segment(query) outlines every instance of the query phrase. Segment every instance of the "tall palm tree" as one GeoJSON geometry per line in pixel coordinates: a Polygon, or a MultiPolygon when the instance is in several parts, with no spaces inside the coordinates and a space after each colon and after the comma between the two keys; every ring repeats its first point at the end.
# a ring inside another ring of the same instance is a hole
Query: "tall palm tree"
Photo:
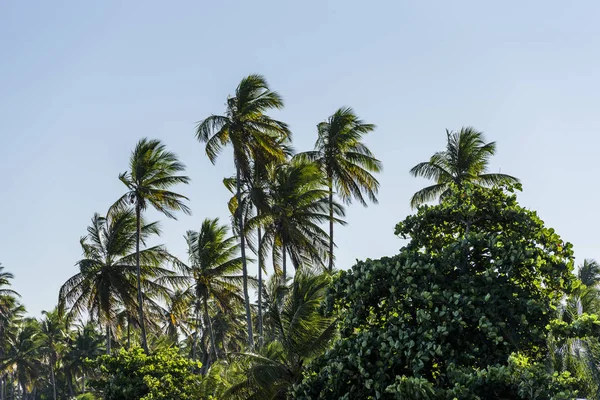
{"type": "Polygon", "coordinates": [[[362,205],[367,206],[365,197],[376,203],[379,183],[372,173],[382,172],[382,164],[362,141],[363,136],[375,129],[375,125],[366,123],[359,119],[352,108],[344,107],[339,109],[325,121],[317,125],[318,136],[314,151],[305,152],[300,155],[317,163],[326,177],[329,194],[329,271],[333,272],[334,260],[334,214],[335,205],[333,200],[334,190],[346,204],[350,204],[353,199],[357,199],[362,205]]]}
{"type": "MultiPolygon", "coordinates": [[[[264,77],[257,75],[250,75],[242,80],[236,89],[235,96],[228,98],[225,115],[213,115],[201,121],[197,126],[196,137],[201,142],[206,143],[206,152],[211,162],[215,163],[217,157],[225,145],[231,144],[236,172],[236,196],[240,205],[241,201],[241,186],[243,177],[252,177],[251,161],[257,158],[258,153],[267,154],[276,158],[283,158],[284,154],[281,143],[291,138],[291,134],[286,124],[269,117],[265,113],[272,109],[279,109],[283,107],[283,101],[280,95],[270,89],[264,77]]],[[[248,333],[248,344],[252,348],[254,343],[247,277],[246,252],[244,221],[239,210],[236,220],[239,230],[240,247],[242,260],[243,285],[248,333]]]]}
{"type": "MultiPolygon", "coordinates": [[[[243,398],[284,400],[288,398],[288,390],[302,379],[305,365],[328,348],[337,331],[334,318],[323,316],[319,311],[331,281],[330,275],[316,274],[309,270],[297,270],[292,284],[284,290],[278,283],[268,286],[277,288],[278,294],[274,297],[281,297],[283,301],[273,300],[269,315],[270,331],[273,332],[273,341],[266,345],[256,353],[244,353],[241,360],[245,362],[242,381],[232,386],[226,394],[231,399],[243,398]]],[[[274,276],[275,281],[282,277],[274,276]]]]}
{"type": "Polygon", "coordinates": [[[169,218],[177,219],[173,211],[181,211],[188,215],[192,213],[184,201],[189,198],[169,190],[177,184],[188,184],[190,180],[188,176],[178,174],[185,170],[185,166],[174,153],[167,151],[165,145],[158,140],[150,140],[144,137],[137,144],[131,155],[128,171],[119,175],[119,179],[124,183],[128,190],[115,204],[112,208],[120,208],[130,204],[134,205],[137,223],[137,230],[138,238],[136,243],[137,285],[138,307],[142,345],[147,354],[148,349],[143,306],[143,294],[142,289],[139,250],[141,230],[141,215],[150,205],[169,218]]]}
{"type": "MultiPolygon", "coordinates": [[[[270,201],[268,193],[269,189],[269,173],[273,166],[285,161],[287,159],[293,155],[293,149],[283,140],[281,146],[284,153],[284,158],[278,158],[263,152],[257,151],[252,162],[252,173],[251,177],[246,177],[242,179],[241,192],[240,214],[244,220],[244,225],[246,228],[247,239],[249,246],[257,256],[258,260],[258,305],[257,309],[258,315],[258,327],[259,345],[262,346],[264,341],[262,296],[263,288],[263,273],[266,273],[263,254],[258,249],[259,245],[262,241],[262,228],[259,224],[256,228],[256,242],[254,243],[253,230],[248,229],[248,221],[253,217],[258,216],[268,210],[270,201]]],[[[238,201],[236,194],[236,178],[224,178],[224,183],[226,187],[233,195],[228,204],[232,216],[237,215],[238,201]]],[[[239,234],[239,226],[234,223],[234,232],[239,234]]]]}
{"type": "MultiPolygon", "coordinates": [[[[215,360],[218,355],[209,308],[209,302],[214,302],[220,310],[231,311],[233,302],[243,303],[243,299],[239,292],[240,275],[238,275],[242,267],[242,258],[238,256],[239,248],[236,237],[228,237],[228,226],[218,224],[220,220],[216,219],[204,219],[200,231],[187,231],[186,236],[186,242],[188,247],[189,265],[183,263],[179,264],[184,277],[190,284],[189,295],[195,299],[196,316],[202,310],[204,322],[208,328],[211,350],[215,360]]],[[[196,330],[196,339],[199,334],[196,330]]]]}
{"type": "Polygon", "coordinates": [[[415,207],[438,197],[441,199],[451,192],[449,187],[453,184],[460,187],[464,182],[470,182],[482,186],[490,186],[505,183],[519,182],[517,178],[509,175],[498,173],[487,173],[488,164],[491,156],[495,154],[496,148],[496,142],[485,143],[483,132],[478,131],[471,127],[463,127],[458,133],[446,130],[447,140],[446,150],[435,153],[428,161],[419,163],[409,171],[414,177],[421,177],[434,180],[435,184],[422,189],[414,194],[411,200],[411,206],[415,207]]]}
{"type": "Polygon", "coordinates": [[[106,351],[110,352],[111,327],[114,323],[119,306],[132,310],[139,305],[136,299],[136,272],[141,272],[145,288],[155,290],[159,288],[166,291],[159,283],[153,282],[150,278],[163,278],[173,274],[172,271],[159,266],[171,257],[163,246],[155,246],[139,251],[138,237],[144,244],[149,237],[161,233],[157,222],[148,224],[138,219],[132,209],[114,209],[107,218],[95,214],[88,229],[88,235],[81,238],[80,242],[83,252],[83,258],[76,263],[80,271],[65,282],[59,290],[59,309],[61,313],[67,309],[74,316],[80,316],[84,310],[88,311],[90,316],[106,326],[106,351]]]}
{"type": "MultiPolygon", "coordinates": [[[[283,277],[287,279],[287,255],[289,255],[293,264],[296,269],[305,263],[320,265],[325,265],[329,237],[319,224],[332,219],[328,210],[331,206],[335,215],[344,216],[344,208],[339,204],[330,200],[323,176],[317,164],[299,158],[273,167],[269,181],[269,194],[268,209],[254,218],[249,223],[251,227],[262,226],[264,230],[261,246],[262,254],[271,247],[274,267],[281,265],[283,277]]],[[[341,219],[334,217],[334,222],[345,224],[341,219]]]]}
{"type": "Polygon", "coordinates": [[[50,378],[52,386],[53,398],[55,400],[57,399],[56,381],[56,367],[61,349],[64,345],[67,334],[66,329],[66,324],[57,309],[50,311],[42,311],[44,317],[41,322],[41,345],[44,351],[47,355],[47,359],[50,369],[50,378]]]}

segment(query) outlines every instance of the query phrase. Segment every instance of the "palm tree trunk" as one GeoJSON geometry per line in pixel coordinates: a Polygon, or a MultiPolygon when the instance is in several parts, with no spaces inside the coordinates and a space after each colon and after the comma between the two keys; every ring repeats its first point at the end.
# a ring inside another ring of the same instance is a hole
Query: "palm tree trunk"
{"type": "Polygon", "coordinates": [[[73,377],[71,372],[69,371],[67,375],[67,379],[69,391],[70,396],[73,397],[74,397],[73,383],[73,377]]]}
{"type": "MultiPolygon", "coordinates": [[[[263,331],[263,321],[262,298],[262,289],[263,281],[262,276],[263,262],[261,249],[262,233],[260,225],[257,230],[258,238],[258,319],[259,341],[259,346],[262,347],[264,342],[263,331]]],[[[260,212],[257,207],[257,216],[260,216],[260,212]]]]}
{"type": "Polygon", "coordinates": [[[56,387],[55,375],[54,364],[53,360],[50,360],[51,378],[53,389],[53,400],[57,400],[56,387]]]}
{"type": "Polygon", "coordinates": [[[214,354],[215,358],[215,360],[218,359],[217,349],[216,346],[215,341],[212,324],[209,314],[208,308],[208,304],[206,296],[205,295],[203,300],[204,306],[205,317],[209,330],[209,335],[210,337],[212,350],[214,354]]]}
{"type": "Polygon", "coordinates": [[[139,202],[136,202],[136,223],[137,227],[136,244],[136,265],[138,297],[138,307],[140,323],[141,333],[142,346],[146,354],[149,352],[148,347],[146,334],[144,317],[143,308],[143,298],[141,286],[141,278],[140,255],[140,248],[141,226],[141,210],[139,202]]]}
{"type": "Polygon", "coordinates": [[[334,226],[333,207],[333,183],[331,177],[329,179],[329,214],[330,212],[329,219],[330,236],[329,251],[329,272],[332,273],[333,271],[334,260],[333,256],[334,236],[334,231],[333,224],[334,226]]]}
{"type": "Polygon", "coordinates": [[[254,342],[252,324],[252,319],[248,289],[248,279],[247,264],[245,250],[245,235],[244,224],[241,205],[242,204],[241,191],[241,172],[239,166],[236,164],[236,194],[238,206],[236,212],[239,226],[241,255],[242,261],[243,287],[248,335],[248,344],[251,350],[254,348],[254,342]]]}
{"type": "Polygon", "coordinates": [[[199,308],[197,304],[196,306],[196,314],[195,331],[193,336],[192,351],[192,359],[195,363],[197,356],[197,346],[199,331],[199,308]]]}
{"type": "Polygon", "coordinates": [[[106,354],[109,355],[111,354],[111,347],[110,328],[108,322],[106,325],[106,354]]]}

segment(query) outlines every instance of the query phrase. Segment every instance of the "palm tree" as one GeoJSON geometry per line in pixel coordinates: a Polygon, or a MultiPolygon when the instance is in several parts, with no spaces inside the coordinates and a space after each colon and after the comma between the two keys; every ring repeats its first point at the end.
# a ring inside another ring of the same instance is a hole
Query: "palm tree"
{"type": "Polygon", "coordinates": [[[379,183],[372,173],[382,172],[382,163],[377,159],[362,141],[363,136],[375,129],[375,125],[366,123],[359,119],[352,108],[344,107],[339,109],[325,121],[317,125],[318,136],[314,151],[304,152],[301,156],[317,163],[326,177],[329,193],[329,272],[333,272],[334,260],[333,248],[334,244],[334,235],[333,231],[335,206],[333,200],[334,189],[339,197],[347,204],[351,203],[352,199],[357,199],[362,205],[367,206],[365,197],[376,203],[379,183]]]}
{"type": "MultiPolygon", "coordinates": [[[[580,394],[591,400],[600,398],[600,340],[596,337],[591,336],[582,338],[567,338],[558,343],[552,336],[549,340],[550,353],[554,369],[558,371],[567,371],[578,378],[581,390],[580,394]]],[[[600,310],[600,264],[593,259],[586,259],[579,269],[578,278],[583,285],[576,288],[564,301],[559,308],[559,319],[571,323],[584,314],[598,314],[600,310]]]]}
{"type": "MultiPolygon", "coordinates": [[[[336,335],[336,324],[334,318],[322,316],[319,311],[331,280],[330,275],[318,274],[306,269],[297,270],[291,286],[282,289],[279,281],[268,286],[277,288],[278,293],[274,298],[281,297],[282,301],[274,299],[267,320],[275,339],[256,353],[245,353],[242,358],[245,363],[244,380],[232,386],[226,394],[228,398],[287,399],[287,393],[291,387],[302,379],[305,365],[325,350],[336,335]]],[[[281,277],[273,276],[278,281],[281,277]]]]}
{"type": "MultiPolygon", "coordinates": [[[[246,177],[242,179],[240,200],[240,214],[244,220],[244,225],[246,228],[247,239],[249,246],[257,256],[258,260],[258,327],[259,345],[262,346],[264,341],[262,304],[263,272],[266,273],[263,254],[258,250],[258,246],[262,241],[262,228],[259,224],[256,228],[256,245],[254,245],[253,231],[248,228],[248,221],[253,217],[258,216],[268,210],[270,201],[268,193],[269,189],[269,171],[272,171],[272,167],[284,161],[293,154],[293,149],[286,142],[280,143],[284,153],[284,159],[276,158],[263,152],[257,151],[252,162],[252,175],[250,178],[246,177]]],[[[227,189],[234,194],[228,203],[231,214],[235,217],[238,212],[238,199],[236,196],[236,178],[224,178],[224,183],[227,189]]],[[[239,226],[234,223],[234,232],[239,234],[239,226]]]]}
{"type": "Polygon", "coordinates": [[[68,376],[72,378],[77,374],[81,374],[81,392],[86,392],[86,380],[91,368],[85,362],[86,359],[93,359],[101,355],[104,350],[102,344],[103,338],[93,321],[89,321],[78,326],[74,334],[68,342],[68,349],[64,357],[65,367],[68,376]]]}
{"type": "MultiPolygon", "coordinates": [[[[295,269],[306,263],[324,265],[329,237],[319,225],[332,217],[327,208],[332,207],[333,212],[337,215],[344,216],[344,210],[342,206],[335,202],[330,201],[322,174],[317,164],[299,158],[273,167],[269,181],[269,194],[268,209],[248,222],[251,227],[265,227],[260,250],[263,254],[268,248],[272,249],[273,264],[276,268],[281,264],[284,281],[287,277],[287,255],[289,254],[295,269]]],[[[346,222],[334,217],[334,221],[341,224],[346,222]]]]}
{"type": "Polygon", "coordinates": [[[12,368],[15,371],[17,380],[23,394],[23,398],[28,398],[28,393],[32,390],[35,380],[41,375],[43,366],[41,361],[41,355],[40,350],[42,345],[40,327],[38,321],[33,318],[29,318],[24,320],[17,329],[16,335],[9,338],[9,350],[3,358],[0,364],[0,369],[12,368]]]}
{"type": "Polygon", "coordinates": [[[491,186],[506,183],[520,182],[516,177],[499,173],[486,173],[490,157],[496,153],[496,142],[485,143],[484,134],[471,127],[463,127],[458,133],[446,130],[447,140],[446,150],[434,154],[429,161],[419,163],[409,171],[414,177],[421,177],[434,180],[435,184],[422,189],[414,194],[411,200],[411,206],[414,207],[439,197],[440,200],[450,193],[450,186],[454,184],[460,187],[464,182],[470,182],[482,186],[491,186]]]}
{"type": "Polygon", "coordinates": [[[20,329],[26,311],[24,306],[19,304],[15,296],[9,294],[0,296],[0,302],[4,311],[0,318],[0,372],[1,378],[0,399],[4,399],[6,394],[8,379],[15,372],[13,366],[9,364],[2,364],[6,359],[6,355],[15,349],[13,347],[20,329]]]}
{"type": "MultiPolygon", "coordinates": [[[[238,285],[241,277],[237,273],[242,269],[242,258],[237,255],[240,247],[236,238],[227,236],[228,230],[225,225],[220,225],[218,218],[213,219],[204,219],[200,231],[187,231],[186,236],[186,242],[188,247],[189,265],[183,263],[179,264],[184,277],[190,284],[189,295],[195,299],[196,319],[199,320],[200,309],[202,309],[204,321],[208,329],[212,354],[218,359],[218,354],[209,309],[209,302],[214,302],[219,309],[226,311],[231,311],[232,303],[237,302],[242,303],[243,299],[239,293],[238,285]]],[[[198,337],[197,324],[195,337],[198,337]]]]}
{"type": "Polygon", "coordinates": [[[171,257],[163,246],[158,245],[139,251],[138,237],[143,243],[152,235],[158,235],[160,231],[158,222],[147,224],[142,220],[138,220],[132,209],[114,209],[107,218],[95,214],[88,229],[88,235],[81,238],[80,242],[83,252],[83,258],[76,263],[80,271],[65,282],[59,290],[59,309],[61,313],[67,309],[74,316],[80,316],[85,309],[91,316],[106,326],[106,352],[110,353],[111,327],[114,323],[118,307],[124,307],[133,311],[138,305],[135,297],[136,289],[136,271],[141,271],[146,289],[167,291],[160,284],[153,282],[148,278],[163,278],[173,274],[172,271],[163,268],[159,265],[171,257]]]}
{"type": "Polygon", "coordinates": [[[56,384],[56,364],[57,366],[60,351],[64,344],[67,335],[66,330],[66,323],[61,317],[59,311],[56,309],[52,311],[43,311],[44,318],[41,322],[41,345],[44,351],[48,356],[47,360],[50,368],[50,378],[52,386],[53,398],[55,400],[57,399],[56,384]]]}
{"type": "MultiPolygon", "coordinates": [[[[214,164],[218,155],[224,147],[230,143],[233,148],[233,155],[236,172],[236,197],[241,205],[241,191],[242,179],[252,177],[251,161],[257,158],[258,153],[264,154],[280,159],[284,157],[284,152],[281,143],[290,139],[291,134],[286,124],[268,117],[265,113],[272,109],[279,109],[283,107],[283,101],[279,94],[270,90],[265,78],[259,75],[250,75],[242,80],[236,89],[235,96],[228,98],[226,111],[225,115],[213,115],[200,122],[197,127],[196,136],[199,141],[206,143],[206,154],[214,164]]],[[[240,209],[236,219],[239,234],[242,263],[243,285],[248,333],[248,344],[253,349],[254,343],[247,277],[246,250],[244,222],[240,209]]]]}
{"type": "Polygon", "coordinates": [[[165,145],[158,140],[150,140],[144,137],[137,144],[130,158],[129,171],[119,175],[119,179],[124,183],[128,190],[112,207],[117,209],[130,204],[134,205],[137,223],[137,231],[136,252],[138,309],[141,332],[142,346],[147,354],[148,349],[143,306],[143,294],[142,289],[139,250],[141,231],[141,215],[150,205],[157,210],[170,218],[176,219],[174,211],[183,211],[186,215],[192,213],[184,201],[189,199],[182,195],[168,190],[178,184],[188,184],[190,180],[187,176],[177,174],[185,170],[185,165],[179,161],[175,154],[166,150],[165,145]]]}
{"type": "Polygon", "coordinates": [[[180,335],[181,333],[188,334],[185,326],[185,322],[190,312],[190,304],[192,299],[188,291],[177,289],[168,296],[165,307],[162,310],[162,321],[163,319],[162,333],[168,337],[173,344],[178,344],[180,335]]]}

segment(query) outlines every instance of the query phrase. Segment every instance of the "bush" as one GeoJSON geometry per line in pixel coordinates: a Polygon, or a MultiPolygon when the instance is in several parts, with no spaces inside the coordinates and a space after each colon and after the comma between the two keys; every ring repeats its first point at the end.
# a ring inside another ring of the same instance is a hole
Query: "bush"
{"type": "Polygon", "coordinates": [[[293,399],[533,399],[570,398],[572,381],[568,375],[553,374],[546,366],[548,326],[556,317],[556,306],[565,293],[570,291],[575,281],[571,245],[563,242],[553,229],[547,228],[534,212],[518,206],[515,196],[500,189],[484,189],[470,186],[454,192],[439,205],[421,207],[417,213],[396,226],[396,234],[410,240],[397,256],[360,262],[347,272],[341,272],[329,297],[328,310],[340,316],[341,338],[332,349],[314,363],[301,384],[295,388],[293,399]]]}
{"type": "Polygon", "coordinates": [[[193,361],[180,355],[177,350],[172,348],[160,350],[153,354],[147,356],[140,347],[129,350],[122,349],[115,355],[104,355],[89,363],[97,369],[100,377],[91,382],[92,387],[103,394],[105,400],[195,400],[204,397],[202,391],[202,376],[197,373],[200,369],[201,363],[193,361]]]}

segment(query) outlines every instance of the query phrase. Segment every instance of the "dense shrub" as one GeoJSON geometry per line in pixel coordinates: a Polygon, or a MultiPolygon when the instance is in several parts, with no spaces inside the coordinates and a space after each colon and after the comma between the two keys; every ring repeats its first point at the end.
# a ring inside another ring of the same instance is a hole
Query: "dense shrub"
{"type": "Polygon", "coordinates": [[[556,318],[556,307],[560,300],[574,286],[572,245],[563,242],[553,229],[547,228],[534,212],[519,206],[514,195],[503,189],[458,188],[439,205],[421,207],[417,214],[396,225],[396,234],[410,240],[397,256],[360,262],[347,272],[341,272],[329,297],[328,310],[340,316],[341,338],[331,350],[313,364],[302,384],[296,387],[293,399],[529,399],[569,398],[574,381],[566,374],[555,374],[547,368],[547,340],[549,324],[556,318]]]}

